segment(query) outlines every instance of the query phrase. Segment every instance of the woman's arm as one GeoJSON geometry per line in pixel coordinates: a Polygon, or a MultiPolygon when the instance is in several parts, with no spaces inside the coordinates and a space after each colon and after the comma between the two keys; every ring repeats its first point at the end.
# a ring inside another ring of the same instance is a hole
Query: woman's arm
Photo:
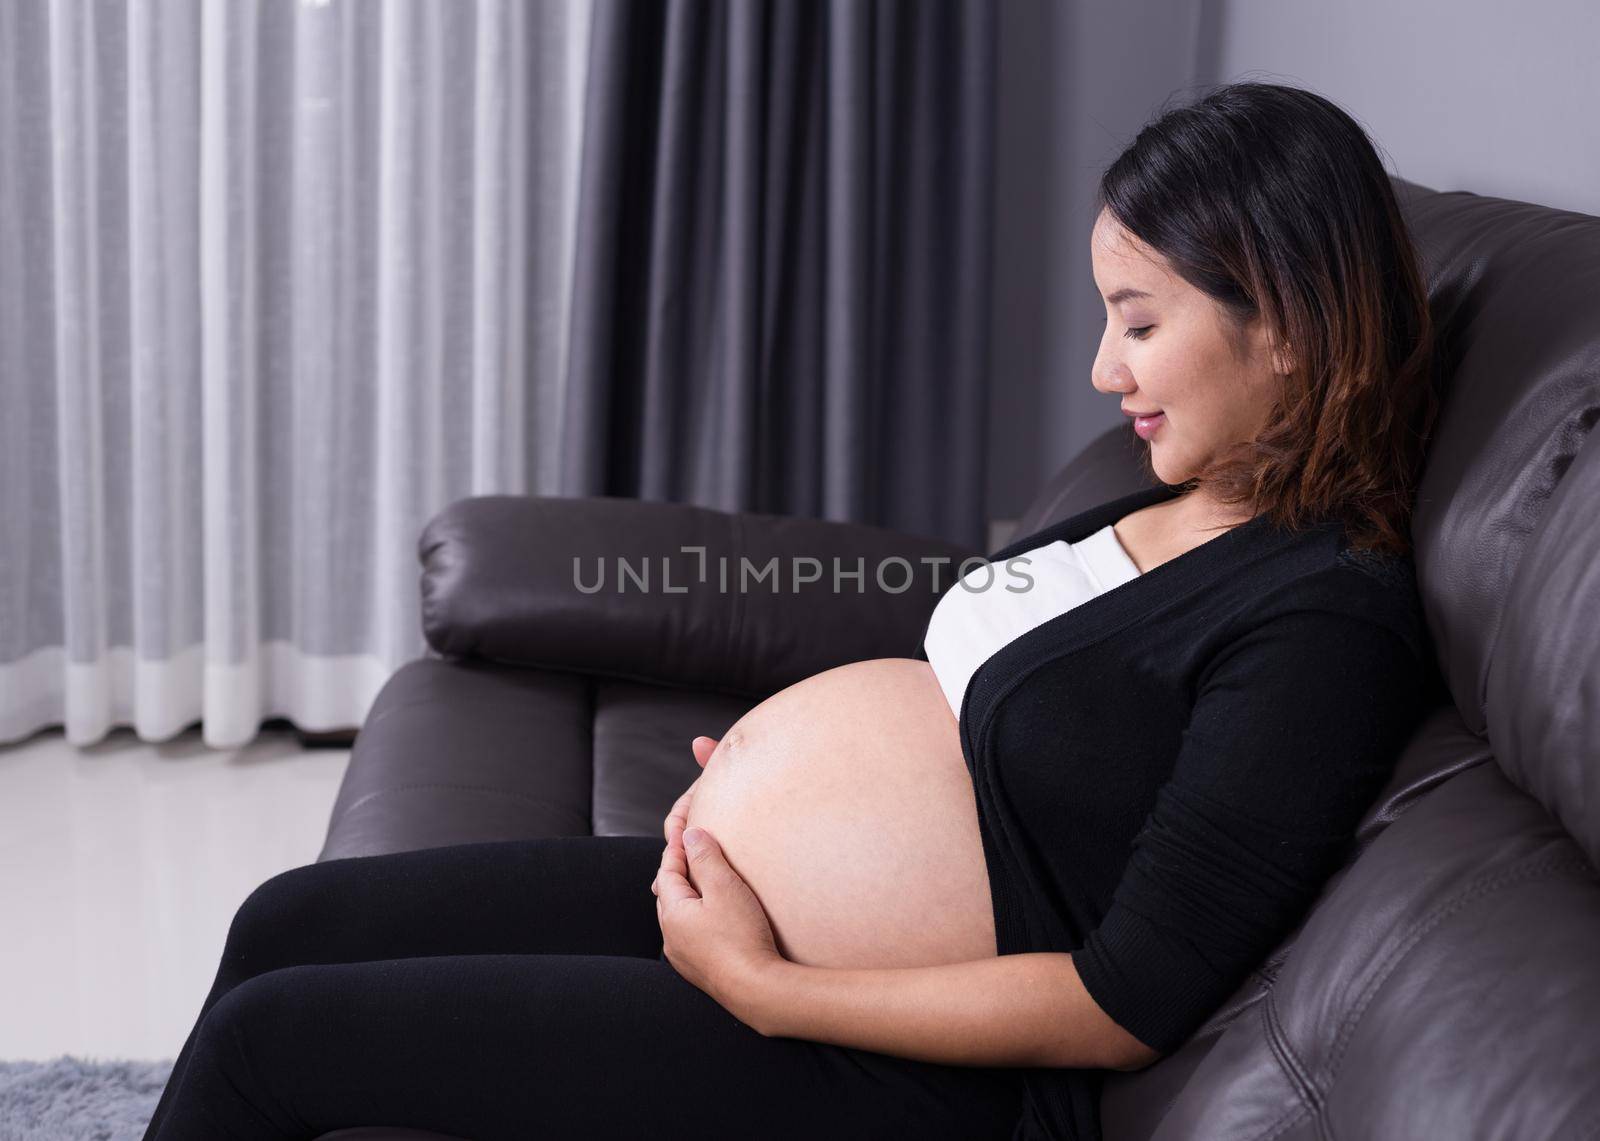
{"type": "Polygon", "coordinates": [[[1008,1067],[1078,1067],[1138,1069],[1159,1055],[1111,1020],[1087,995],[1069,953],[1022,953],[931,967],[880,969],[840,969],[811,967],[783,960],[770,962],[732,988],[728,998],[733,1013],[767,1037],[792,1037],[879,1052],[937,1064],[1008,1067]]]}
{"type": "Polygon", "coordinates": [[[1307,915],[1331,875],[1348,859],[1361,819],[1391,776],[1398,756],[1424,708],[1422,646],[1399,627],[1362,616],[1352,610],[1297,609],[1268,616],[1221,651],[1205,668],[1172,774],[1160,789],[1101,922],[1073,952],[1082,986],[1106,1016],[1162,1053],[1171,1053],[1191,1037],[1307,915]]]}

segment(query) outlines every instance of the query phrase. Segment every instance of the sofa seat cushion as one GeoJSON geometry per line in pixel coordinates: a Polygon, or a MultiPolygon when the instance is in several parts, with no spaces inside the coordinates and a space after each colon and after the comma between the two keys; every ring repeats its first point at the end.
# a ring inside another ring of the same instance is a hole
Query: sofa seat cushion
{"type": "Polygon", "coordinates": [[[592,711],[588,680],[575,674],[423,657],[401,667],[378,694],[353,747],[320,860],[481,841],[590,834],[592,711]]]}
{"type": "Polygon", "coordinates": [[[667,688],[646,683],[598,680],[594,687],[593,758],[593,834],[661,836],[664,817],[679,796],[701,772],[689,746],[696,735],[719,738],[756,703],[753,699],[667,688]]]}

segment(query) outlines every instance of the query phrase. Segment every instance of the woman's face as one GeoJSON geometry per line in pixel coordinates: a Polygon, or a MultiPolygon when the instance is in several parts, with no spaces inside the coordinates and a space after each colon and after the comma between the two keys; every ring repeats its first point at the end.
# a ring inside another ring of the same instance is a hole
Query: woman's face
{"type": "Polygon", "coordinates": [[[1214,300],[1169,270],[1162,258],[1102,210],[1091,236],[1093,276],[1106,308],[1106,326],[1092,372],[1092,384],[1102,393],[1117,394],[1125,411],[1161,414],[1152,424],[1133,423],[1151,447],[1151,463],[1158,478],[1169,485],[1183,482],[1228,445],[1251,439],[1265,422],[1283,379],[1260,320],[1250,322],[1237,344],[1229,335],[1225,312],[1214,300]]]}

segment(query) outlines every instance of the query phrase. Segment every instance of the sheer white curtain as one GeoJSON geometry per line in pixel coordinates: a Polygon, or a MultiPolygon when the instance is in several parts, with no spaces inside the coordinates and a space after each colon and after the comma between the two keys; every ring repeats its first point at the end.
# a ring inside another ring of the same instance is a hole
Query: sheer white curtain
{"type": "Polygon", "coordinates": [[[358,725],[387,676],[421,652],[415,538],[430,515],[462,495],[553,490],[566,353],[582,90],[590,20],[588,3],[511,0],[8,0],[0,3],[0,743],[57,723],[80,745],[127,724],[144,740],[164,740],[198,719],[208,745],[244,744],[264,718],[282,716],[311,731],[358,725]]]}

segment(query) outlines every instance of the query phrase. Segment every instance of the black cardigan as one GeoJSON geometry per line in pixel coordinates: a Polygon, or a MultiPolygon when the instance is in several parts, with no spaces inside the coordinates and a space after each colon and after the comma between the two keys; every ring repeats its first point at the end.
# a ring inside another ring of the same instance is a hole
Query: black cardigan
{"type": "MultiPolygon", "coordinates": [[[[1303,919],[1327,878],[1347,860],[1360,819],[1379,794],[1425,705],[1432,660],[1411,558],[1354,552],[1337,520],[1290,532],[1260,515],[1020,635],[987,658],[968,682],[959,717],[962,748],[974,785],[1000,953],[1070,952],[1087,992],[1111,1018],[1149,1046],[1166,1053],[1189,1039],[1303,919]]],[[[1027,1069],[1027,1094],[1014,1139],[1100,1137],[1099,1098],[1103,1069],[1027,1069]]],[[[1057,539],[1074,542],[1144,506],[1175,497],[1180,489],[1159,484],[1099,505],[1014,541],[987,558],[996,564],[1057,539]]]]}

